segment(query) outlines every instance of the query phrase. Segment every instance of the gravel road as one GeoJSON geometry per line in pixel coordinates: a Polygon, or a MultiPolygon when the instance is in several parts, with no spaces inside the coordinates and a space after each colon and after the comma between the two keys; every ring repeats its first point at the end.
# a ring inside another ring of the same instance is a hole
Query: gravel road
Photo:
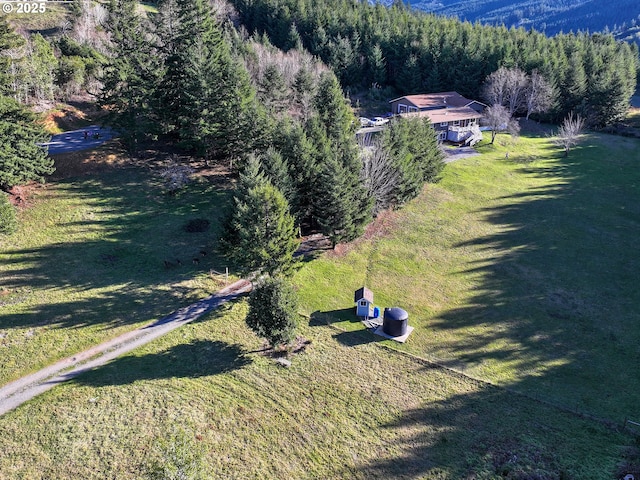
{"type": "Polygon", "coordinates": [[[251,283],[246,280],[240,280],[212,295],[177,311],[162,319],[91,348],[76,355],[62,360],[39,371],[10,383],[0,388],[0,416],[16,408],[23,403],[46,391],[87,371],[102,365],[122,355],[196,319],[226,302],[236,298],[242,294],[251,291],[251,283]]]}

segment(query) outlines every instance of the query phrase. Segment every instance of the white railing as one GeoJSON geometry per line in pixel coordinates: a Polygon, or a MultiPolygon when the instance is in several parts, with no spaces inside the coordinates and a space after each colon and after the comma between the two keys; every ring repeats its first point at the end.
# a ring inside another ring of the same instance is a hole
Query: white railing
{"type": "Polygon", "coordinates": [[[475,124],[467,126],[451,126],[449,127],[449,131],[458,132],[465,132],[472,131],[476,128],[478,128],[479,127],[475,124]]]}

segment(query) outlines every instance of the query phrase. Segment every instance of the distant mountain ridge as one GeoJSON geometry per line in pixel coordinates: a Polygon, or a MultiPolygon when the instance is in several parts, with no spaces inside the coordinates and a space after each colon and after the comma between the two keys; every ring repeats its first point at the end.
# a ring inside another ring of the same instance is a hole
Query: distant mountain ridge
{"type": "MultiPolygon", "coordinates": [[[[478,21],[484,24],[534,28],[551,36],[560,32],[579,31],[599,32],[608,30],[615,31],[640,21],[640,1],[636,0],[515,0],[465,0],[411,1],[405,0],[412,8],[441,15],[458,17],[459,19],[473,22],[478,21]]],[[[382,4],[391,5],[394,0],[380,0],[382,4]]]]}

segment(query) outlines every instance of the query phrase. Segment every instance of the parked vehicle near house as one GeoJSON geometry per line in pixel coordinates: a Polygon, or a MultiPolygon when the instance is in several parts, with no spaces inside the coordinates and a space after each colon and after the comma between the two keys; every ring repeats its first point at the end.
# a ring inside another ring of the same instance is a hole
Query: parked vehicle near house
{"type": "Polygon", "coordinates": [[[380,126],[385,124],[389,122],[389,120],[390,119],[377,116],[378,117],[374,117],[371,121],[371,125],[374,126],[380,126]]]}

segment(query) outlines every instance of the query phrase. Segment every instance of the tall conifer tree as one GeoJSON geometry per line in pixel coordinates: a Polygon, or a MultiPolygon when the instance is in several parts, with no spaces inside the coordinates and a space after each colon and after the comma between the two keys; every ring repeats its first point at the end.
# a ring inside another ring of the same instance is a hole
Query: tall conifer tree
{"type": "Polygon", "coordinates": [[[115,127],[131,152],[137,152],[141,140],[156,128],[151,119],[153,95],[158,79],[158,65],[153,47],[148,34],[148,29],[137,12],[138,2],[131,0],[114,0],[109,6],[109,17],[108,28],[111,34],[110,58],[104,69],[103,86],[99,99],[99,104],[108,108],[109,113],[108,122],[115,127]]]}

